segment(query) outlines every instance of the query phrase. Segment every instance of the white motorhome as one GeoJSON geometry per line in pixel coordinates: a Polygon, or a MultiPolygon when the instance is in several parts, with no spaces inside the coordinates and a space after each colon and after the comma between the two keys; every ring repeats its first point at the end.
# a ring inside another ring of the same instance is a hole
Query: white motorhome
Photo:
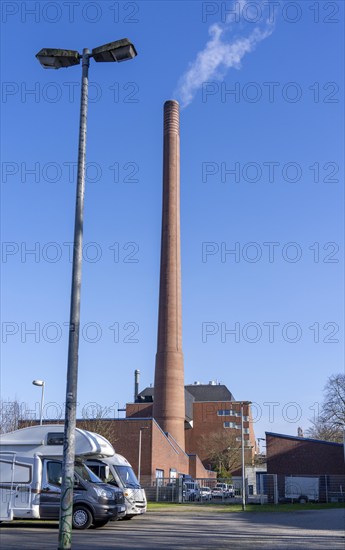
{"type": "MultiPolygon", "coordinates": [[[[0,521],[10,521],[17,518],[48,519],[58,519],[60,507],[64,426],[53,424],[20,429],[10,433],[0,435],[0,521]]],[[[73,497],[73,512],[72,519],[74,528],[81,529],[88,528],[92,523],[96,528],[105,525],[110,519],[119,519],[125,515],[125,507],[123,491],[119,488],[112,487],[104,483],[82,462],[87,456],[107,457],[115,453],[109,442],[97,434],[76,429],[75,438],[75,450],[76,458],[73,497]]]]}
{"type": "MultiPolygon", "coordinates": [[[[122,490],[125,498],[126,513],[123,519],[130,519],[134,516],[145,513],[147,509],[147,503],[145,491],[141,487],[129,462],[121,455],[116,453],[110,442],[100,434],[76,428],[76,456],[81,457],[87,465],[102,481],[122,490]]],[[[46,442],[40,446],[39,451],[43,456],[56,457],[62,457],[64,424],[45,424],[41,426],[36,426],[17,431],[12,433],[20,433],[20,439],[14,447],[13,437],[10,439],[11,450],[32,454],[37,451],[37,441],[46,442]],[[48,441],[48,434],[56,434],[55,439],[55,446],[51,435],[48,441]]],[[[9,434],[0,435],[0,444],[4,445],[8,439],[9,434]]]]}
{"type": "Polygon", "coordinates": [[[116,453],[113,456],[100,459],[87,459],[86,464],[101,480],[109,484],[122,488],[124,493],[126,508],[126,516],[122,519],[130,519],[136,515],[145,513],[147,509],[147,501],[145,491],[141,486],[130,464],[125,457],[116,453]]]}

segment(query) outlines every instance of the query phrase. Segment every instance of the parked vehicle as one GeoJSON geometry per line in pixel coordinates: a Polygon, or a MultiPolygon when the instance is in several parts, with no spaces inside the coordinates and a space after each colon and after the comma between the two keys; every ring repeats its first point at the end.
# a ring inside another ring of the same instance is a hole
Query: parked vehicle
{"type": "Polygon", "coordinates": [[[305,503],[309,501],[316,502],[319,500],[319,477],[313,477],[285,476],[285,500],[293,500],[297,501],[301,503],[305,503]]]}
{"type": "MultiPolygon", "coordinates": [[[[63,425],[45,425],[27,428],[0,435],[0,521],[10,521],[17,518],[48,519],[58,519],[60,506],[62,471],[63,437],[63,425]]],[[[76,429],[76,457],[73,496],[73,527],[77,529],[86,529],[92,524],[96,527],[100,527],[109,521],[123,517],[126,512],[124,497],[122,490],[104,483],[85,465],[82,459],[85,455],[97,453],[108,454],[114,450],[103,442],[99,442],[89,433],[76,429]]]]}
{"type": "Polygon", "coordinates": [[[234,485],[230,484],[228,484],[228,494],[230,498],[234,498],[235,496],[235,489],[234,485]]]}
{"type": "Polygon", "coordinates": [[[199,486],[197,482],[188,480],[183,483],[183,492],[184,500],[191,501],[201,500],[200,499],[200,491],[199,486]]]}
{"type": "Polygon", "coordinates": [[[125,457],[115,452],[113,456],[99,459],[89,459],[85,462],[93,472],[105,482],[116,487],[120,487],[124,493],[126,509],[126,516],[122,519],[130,519],[137,515],[145,513],[147,509],[147,501],[145,491],[141,486],[130,464],[125,457]]]}
{"type": "Polygon", "coordinates": [[[223,483],[217,483],[215,487],[212,490],[212,497],[215,498],[227,498],[229,497],[234,498],[235,496],[235,491],[234,486],[229,484],[223,483]]]}
{"type": "Polygon", "coordinates": [[[214,498],[224,498],[224,493],[223,488],[217,485],[212,489],[211,494],[213,499],[214,498]]]}
{"type": "Polygon", "coordinates": [[[199,491],[201,500],[210,500],[212,499],[212,495],[211,488],[206,486],[201,486],[199,491]]]}

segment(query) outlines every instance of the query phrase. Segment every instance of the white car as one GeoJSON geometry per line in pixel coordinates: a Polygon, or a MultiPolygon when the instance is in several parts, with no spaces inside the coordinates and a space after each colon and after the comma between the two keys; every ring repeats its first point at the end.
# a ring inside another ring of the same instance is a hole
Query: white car
{"type": "Polygon", "coordinates": [[[201,486],[203,487],[200,487],[199,492],[201,500],[211,500],[212,498],[212,493],[210,487],[205,486],[201,486]]]}
{"type": "Polygon", "coordinates": [[[224,483],[217,483],[214,489],[212,489],[212,497],[215,498],[227,498],[229,497],[234,498],[235,494],[235,490],[233,485],[228,484],[224,483]]]}

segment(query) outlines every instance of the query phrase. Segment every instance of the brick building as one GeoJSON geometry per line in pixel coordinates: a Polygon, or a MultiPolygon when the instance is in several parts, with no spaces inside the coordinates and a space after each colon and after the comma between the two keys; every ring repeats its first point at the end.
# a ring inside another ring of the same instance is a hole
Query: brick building
{"type": "MultiPolygon", "coordinates": [[[[232,446],[236,446],[239,450],[241,446],[241,402],[235,400],[232,394],[225,385],[211,383],[207,385],[197,384],[185,386],[186,392],[192,395],[192,428],[185,431],[186,439],[186,449],[197,454],[205,466],[209,466],[212,461],[209,455],[209,443],[215,433],[224,437],[224,443],[228,442],[232,446]]],[[[250,404],[243,402],[243,435],[245,450],[245,461],[248,465],[253,463],[256,448],[250,404]]],[[[237,468],[232,473],[236,475],[238,473],[237,468]]],[[[222,441],[221,437],[217,438],[222,441]]]]}
{"type": "Polygon", "coordinates": [[[205,470],[201,462],[196,456],[187,454],[178,444],[170,434],[164,433],[153,417],[134,417],[122,419],[82,420],[77,421],[77,427],[92,430],[94,425],[96,430],[107,438],[113,445],[117,453],[124,455],[133,467],[134,471],[138,474],[139,464],[139,453],[140,455],[140,476],[143,483],[148,485],[157,478],[175,478],[182,474],[203,478],[214,478],[216,473],[205,470]]]}
{"type": "Polygon", "coordinates": [[[267,432],[266,433],[267,465],[267,473],[277,474],[314,475],[344,475],[344,445],[342,444],[319,440],[267,432]]]}
{"type": "MultiPolygon", "coordinates": [[[[210,477],[207,471],[211,469],[212,460],[210,459],[208,449],[210,441],[215,434],[223,434],[225,442],[228,441],[237,446],[239,452],[241,445],[241,402],[235,400],[232,394],[225,385],[210,382],[209,384],[201,384],[197,383],[185,386],[185,450],[189,457],[195,456],[193,467],[190,459],[190,474],[194,477],[210,477]],[[203,475],[203,467],[206,469],[203,475]]],[[[137,395],[134,403],[127,403],[126,408],[126,419],[148,419],[153,415],[154,387],[148,387],[137,395]]],[[[243,403],[243,418],[245,453],[245,460],[246,464],[252,464],[256,449],[250,404],[243,403]]],[[[234,476],[239,474],[237,466],[233,472],[234,476]]]]}

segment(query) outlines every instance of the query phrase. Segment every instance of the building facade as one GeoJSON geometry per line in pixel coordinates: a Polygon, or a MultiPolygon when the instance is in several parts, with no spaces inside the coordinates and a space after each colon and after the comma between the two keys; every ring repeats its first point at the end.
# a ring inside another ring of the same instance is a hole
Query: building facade
{"type": "Polygon", "coordinates": [[[326,441],[288,435],[266,432],[267,462],[267,473],[291,475],[344,475],[344,444],[336,443],[326,441]]]}
{"type": "MultiPolygon", "coordinates": [[[[239,465],[241,461],[240,453],[242,442],[242,423],[241,412],[243,407],[243,439],[245,451],[245,462],[248,466],[253,464],[256,450],[255,436],[253,426],[250,403],[245,401],[236,401],[226,386],[215,382],[207,384],[197,383],[185,386],[185,450],[188,455],[196,455],[207,471],[217,466],[214,460],[214,446],[218,447],[220,451],[225,451],[229,446],[234,449],[233,475],[239,475],[239,465]]],[[[153,416],[154,388],[150,386],[138,394],[135,403],[127,403],[126,408],[126,417],[136,419],[153,416]]]]}

